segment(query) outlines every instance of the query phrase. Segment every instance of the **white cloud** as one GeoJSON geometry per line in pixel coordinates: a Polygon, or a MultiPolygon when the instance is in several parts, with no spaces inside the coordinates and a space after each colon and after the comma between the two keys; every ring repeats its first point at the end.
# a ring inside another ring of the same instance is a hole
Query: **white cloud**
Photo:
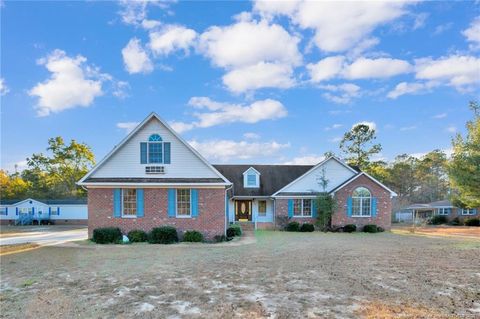
{"type": "Polygon", "coordinates": [[[310,63],[307,66],[312,82],[319,82],[332,79],[336,77],[341,73],[345,59],[343,56],[331,56],[321,60],[315,64],[310,63]]]}
{"type": "Polygon", "coordinates": [[[432,81],[437,81],[445,85],[451,86],[455,88],[460,92],[471,91],[474,87],[478,87],[480,83],[480,58],[472,56],[451,55],[447,57],[442,57],[436,60],[429,58],[419,59],[415,61],[416,78],[418,79],[432,81]]]}
{"type": "Polygon", "coordinates": [[[325,98],[335,103],[340,104],[347,104],[351,102],[353,98],[361,96],[360,87],[354,84],[350,83],[345,83],[338,85],[320,85],[319,88],[329,91],[321,95],[325,98]]]}
{"type": "Polygon", "coordinates": [[[260,62],[258,64],[234,69],[223,76],[223,82],[229,90],[235,93],[240,93],[268,87],[275,88],[290,88],[295,84],[295,80],[292,78],[293,74],[293,70],[291,66],[284,64],[280,64],[260,62]]]}
{"type": "Polygon", "coordinates": [[[350,64],[347,63],[345,57],[341,56],[332,56],[321,60],[315,64],[308,64],[307,66],[312,82],[319,82],[336,78],[355,79],[387,78],[410,72],[414,69],[407,61],[389,58],[383,58],[371,59],[362,57],[357,59],[350,64]]]}
{"type": "Polygon", "coordinates": [[[400,130],[401,131],[409,131],[414,130],[418,127],[416,126],[409,126],[405,127],[401,127],[400,130]]]}
{"type": "Polygon", "coordinates": [[[85,66],[86,58],[80,55],[72,58],[66,55],[65,51],[59,50],[55,50],[45,58],[39,60],[38,63],[45,66],[51,74],[50,78],[43,82],[38,84],[29,91],[29,95],[38,97],[39,99],[36,108],[38,116],[45,116],[78,106],[87,107],[91,105],[95,98],[103,94],[101,82],[112,79],[110,75],[106,74],[100,74],[97,69],[85,66]]]}
{"type": "Polygon", "coordinates": [[[188,142],[206,158],[212,160],[218,160],[222,162],[228,161],[232,159],[238,161],[238,159],[250,159],[256,157],[262,157],[274,155],[291,146],[289,143],[284,144],[278,143],[274,141],[270,142],[250,142],[244,141],[222,140],[213,140],[201,142],[193,140],[188,142]]]}
{"type": "Polygon", "coordinates": [[[118,98],[123,99],[129,96],[127,92],[130,88],[130,86],[128,82],[122,81],[113,81],[112,86],[112,95],[118,98]]]}
{"type": "Polygon", "coordinates": [[[127,134],[131,132],[134,128],[138,126],[139,122],[120,122],[116,124],[117,128],[124,129],[127,134]]]}
{"type": "MultiPolygon", "coordinates": [[[[409,155],[418,159],[421,159],[431,151],[427,151],[429,152],[423,152],[413,153],[409,155]]],[[[447,158],[449,158],[452,156],[453,152],[453,148],[447,148],[445,149],[441,149],[440,151],[446,154],[447,158]]]]}
{"type": "Polygon", "coordinates": [[[289,161],[284,162],[283,164],[290,165],[313,165],[317,164],[325,159],[325,156],[321,155],[306,155],[308,156],[304,156],[296,157],[289,161]]]}
{"type": "Polygon", "coordinates": [[[443,24],[436,26],[434,30],[433,35],[439,35],[449,30],[453,25],[453,23],[452,22],[448,22],[450,23],[443,24]]]}
{"type": "Polygon", "coordinates": [[[345,68],[344,73],[345,78],[350,79],[384,78],[386,78],[410,72],[414,68],[407,62],[402,60],[387,58],[370,59],[366,58],[359,58],[351,64],[345,68]]]}
{"type": "Polygon", "coordinates": [[[148,30],[156,28],[160,26],[161,24],[161,22],[157,20],[151,20],[145,19],[143,20],[142,20],[141,24],[143,28],[148,30]]]}
{"type": "Polygon", "coordinates": [[[454,126],[450,126],[446,128],[446,131],[450,133],[455,133],[457,130],[458,129],[454,126]]]}
{"type": "Polygon", "coordinates": [[[260,137],[260,135],[256,133],[251,132],[247,132],[243,134],[244,138],[249,139],[253,139],[253,140],[261,138],[260,137]]]}
{"type": "Polygon", "coordinates": [[[343,125],[341,124],[333,124],[332,126],[328,126],[323,129],[327,131],[331,130],[336,129],[343,127],[343,125]]]}
{"type": "Polygon", "coordinates": [[[122,50],[122,54],[125,67],[128,73],[132,74],[137,73],[148,73],[153,71],[153,65],[147,53],[142,46],[140,40],[136,38],[132,38],[128,43],[122,50]]]}
{"type": "Polygon", "coordinates": [[[389,92],[388,91],[387,97],[391,99],[395,99],[399,97],[400,96],[407,94],[418,94],[423,93],[428,91],[436,85],[435,83],[431,82],[424,83],[416,82],[408,83],[410,82],[402,82],[398,84],[397,84],[395,88],[389,92]]]}
{"type": "Polygon", "coordinates": [[[328,140],[328,141],[333,143],[337,143],[341,141],[342,139],[342,137],[334,137],[328,140]]]}
{"type": "Polygon", "coordinates": [[[147,19],[148,9],[149,6],[153,6],[158,7],[164,9],[168,9],[169,5],[175,1],[171,0],[134,0],[136,1],[128,0],[120,0],[119,3],[121,9],[118,13],[121,18],[123,23],[136,26],[138,27],[142,27],[146,29],[150,29],[158,26],[160,23],[159,21],[147,19]]]}
{"type": "Polygon", "coordinates": [[[352,130],[355,126],[360,125],[364,125],[368,126],[371,130],[376,130],[377,128],[377,126],[375,122],[371,121],[360,121],[362,122],[358,122],[352,125],[352,130]]]}
{"type": "Polygon", "coordinates": [[[4,96],[5,95],[10,91],[6,84],[5,80],[4,78],[0,78],[0,96],[4,96]]]}
{"type": "Polygon", "coordinates": [[[447,113],[440,113],[438,114],[433,116],[432,118],[437,119],[442,119],[447,117],[447,113]]]}
{"type": "Polygon", "coordinates": [[[200,37],[199,51],[209,58],[210,58],[214,65],[226,68],[233,68],[254,65],[260,62],[268,62],[295,65],[298,65],[302,59],[297,47],[300,40],[298,37],[290,35],[282,26],[275,24],[270,24],[266,21],[254,22],[256,21],[243,21],[225,27],[213,26],[207,29],[200,37]]]}
{"type": "Polygon", "coordinates": [[[370,35],[376,27],[392,21],[400,17],[406,13],[405,7],[412,2],[404,1],[388,1],[382,2],[378,1],[360,2],[308,1],[298,1],[287,4],[281,1],[271,2],[267,0],[257,0],[254,7],[257,12],[266,17],[270,17],[276,15],[288,15],[292,21],[305,29],[312,29],[315,31],[314,42],[321,50],[329,52],[335,52],[344,51],[353,48],[370,35]]]}
{"type": "Polygon", "coordinates": [[[177,25],[167,25],[158,31],[150,32],[149,36],[150,38],[149,46],[154,54],[158,56],[165,56],[175,51],[182,50],[186,53],[188,53],[190,48],[194,43],[197,36],[197,33],[192,29],[187,28],[183,26],[177,25]]]}
{"type": "Polygon", "coordinates": [[[283,104],[276,100],[268,99],[256,101],[248,105],[234,104],[218,102],[214,101],[207,97],[192,97],[188,104],[198,110],[192,115],[198,119],[192,123],[176,122],[170,123],[176,131],[183,132],[196,128],[205,128],[223,124],[238,122],[249,123],[256,123],[265,120],[273,120],[285,117],[288,113],[283,104]],[[203,111],[207,110],[207,112],[199,112],[203,111]]]}
{"type": "Polygon", "coordinates": [[[467,41],[471,42],[471,48],[474,49],[480,49],[480,16],[477,16],[471,23],[469,27],[470,28],[465,29],[462,33],[467,39],[467,41]]]}

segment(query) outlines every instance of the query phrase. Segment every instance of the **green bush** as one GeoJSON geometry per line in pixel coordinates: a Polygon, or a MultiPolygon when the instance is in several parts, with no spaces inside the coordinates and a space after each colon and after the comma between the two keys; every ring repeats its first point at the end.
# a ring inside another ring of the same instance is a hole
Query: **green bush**
{"type": "Polygon", "coordinates": [[[227,229],[227,237],[231,237],[240,236],[242,235],[242,230],[240,226],[241,225],[235,224],[231,224],[227,229]]]}
{"type": "Polygon", "coordinates": [[[300,225],[299,223],[294,221],[295,222],[289,222],[286,227],[285,230],[288,231],[292,232],[296,232],[300,231],[300,225]]]}
{"type": "Polygon", "coordinates": [[[378,226],[377,228],[377,232],[383,232],[386,230],[382,227],[378,226]]]}
{"type": "Polygon", "coordinates": [[[445,224],[449,221],[448,220],[447,216],[441,215],[436,215],[431,218],[430,223],[433,225],[438,225],[445,224]]]}
{"type": "Polygon", "coordinates": [[[373,224],[368,224],[363,227],[363,232],[370,233],[377,233],[378,231],[377,225],[373,224]]]}
{"type": "Polygon", "coordinates": [[[480,226],[480,219],[478,218],[467,218],[469,219],[465,219],[465,225],[468,226],[480,226]]]}
{"type": "Polygon", "coordinates": [[[135,242],[145,242],[148,240],[148,236],[146,232],[142,230],[133,230],[129,232],[127,236],[130,242],[134,243],[135,242]]]}
{"type": "Polygon", "coordinates": [[[178,236],[177,232],[175,228],[171,226],[160,226],[162,227],[153,228],[150,233],[149,232],[148,239],[149,243],[156,244],[171,244],[177,242],[178,242],[178,236]]]}
{"type": "Polygon", "coordinates": [[[314,225],[310,223],[306,223],[302,224],[300,228],[300,232],[313,232],[314,230],[314,225]]]}
{"type": "Polygon", "coordinates": [[[456,217],[452,219],[449,223],[449,225],[456,226],[463,226],[464,224],[463,220],[462,220],[458,217],[456,217]]]}
{"type": "Polygon", "coordinates": [[[354,224],[348,224],[343,227],[343,231],[349,233],[355,232],[357,230],[357,226],[354,224]]]}
{"type": "Polygon", "coordinates": [[[101,244],[116,243],[120,243],[122,242],[122,238],[123,236],[121,230],[117,227],[108,227],[104,228],[97,228],[93,230],[93,235],[92,240],[96,243],[101,244]]]}
{"type": "Polygon", "coordinates": [[[192,231],[186,231],[184,234],[183,241],[186,242],[203,242],[204,236],[203,238],[203,234],[198,231],[194,230],[190,230],[192,231]]]}

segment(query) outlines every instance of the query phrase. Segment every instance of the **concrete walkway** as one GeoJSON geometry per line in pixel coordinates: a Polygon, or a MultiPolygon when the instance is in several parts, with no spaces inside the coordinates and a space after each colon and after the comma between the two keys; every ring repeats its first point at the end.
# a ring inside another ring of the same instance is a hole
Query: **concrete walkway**
{"type": "Polygon", "coordinates": [[[39,226],[25,227],[19,226],[17,232],[10,228],[8,232],[3,233],[0,239],[0,245],[7,245],[29,243],[35,243],[44,246],[56,245],[68,242],[88,239],[88,234],[87,227],[76,227],[54,226],[39,226]]]}

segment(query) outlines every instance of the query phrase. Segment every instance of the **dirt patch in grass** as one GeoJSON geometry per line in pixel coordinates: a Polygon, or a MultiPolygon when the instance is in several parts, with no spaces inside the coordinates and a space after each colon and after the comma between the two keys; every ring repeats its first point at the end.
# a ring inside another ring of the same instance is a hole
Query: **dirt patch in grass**
{"type": "Polygon", "coordinates": [[[399,226],[393,227],[392,232],[399,234],[414,234],[431,236],[438,237],[466,238],[471,239],[476,239],[480,240],[480,227],[456,226],[448,226],[427,226],[415,227],[415,229],[411,226],[399,226]]]}
{"type": "Polygon", "coordinates": [[[480,314],[480,264],[478,258],[480,251],[477,245],[462,249],[455,247],[465,241],[448,238],[433,238],[385,233],[374,234],[312,233],[256,232],[256,242],[246,245],[213,244],[209,245],[90,245],[86,247],[47,247],[22,254],[2,256],[2,276],[0,282],[0,318],[68,318],[72,317],[103,318],[297,318],[301,317],[320,318],[403,318],[474,318],[480,314]],[[385,317],[374,317],[375,312],[385,317]]]}
{"type": "Polygon", "coordinates": [[[4,245],[0,245],[0,255],[10,254],[18,252],[26,251],[37,248],[40,246],[38,244],[30,243],[26,243],[24,244],[4,245]]]}

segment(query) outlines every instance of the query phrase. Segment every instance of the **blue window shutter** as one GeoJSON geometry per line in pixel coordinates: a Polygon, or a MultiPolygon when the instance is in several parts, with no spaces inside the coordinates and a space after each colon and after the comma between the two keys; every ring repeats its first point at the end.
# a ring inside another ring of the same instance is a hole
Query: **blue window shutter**
{"type": "Polygon", "coordinates": [[[293,199],[289,199],[288,202],[288,217],[293,217],[293,211],[294,201],[293,199]]]}
{"type": "Polygon", "coordinates": [[[312,199],[312,217],[316,218],[318,215],[316,201],[316,199],[312,199]]]}
{"type": "Polygon", "coordinates": [[[51,206],[50,208],[49,206],[48,211],[49,217],[51,214],[51,206]]]}
{"type": "Polygon", "coordinates": [[[146,164],[147,162],[147,143],[145,142],[141,142],[140,145],[140,160],[141,164],[146,164]]]}
{"type": "Polygon", "coordinates": [[[31,210],[33,216],[35,213],[35,209],[36,208],[32,207],[32,212],[31,210]]]}
{"type": "Polygon", "coordinates": [[[352,197],[348,197],[347,200],[347,216],[350,217],[352,216],[352,197]]]}
{"type": "Polygon", "coordinates": [[[57,214],[59,217],[60,213],[60,207],[57,207],[57,214]]]}
{"type": "Polygon", "coordinates": [[[168,189],[168,217],[175,217],[176,215],[176,189],[168,189]]]}
{"type": "Polygon", "coordinates": [[[171,162],[171,146],[170,142],[165,142],[164,145],[164,163],[166,164],[170,164],[171,162]]]}
{"type": "Polygon", "coordinates": [[[191,203],[192,207],[191,214],[192,217],[198,217],[198,190],[196,189],[191,189],[191,203]]]}
{"type": "Polygon", "coordinates": [[[117,188],[115,189],[114,190],[114,207],[113,216],[117,218],[121,217],[121,189],[117,188]]]}
{"type": "Polygon", "coordinates": [[[138,189],[136,190],[137,206],[137,217],[144,217],[144,190],[142,189],[138,189]]]}
{"type": "Polygon", "coordinates": [[[372,217],[376,217],[377,215],[377,198],[373,197],[372,199],[371,208],[371,215],[372,217]]]}
{"type": "Polygon", "coordinates": [[[16,207],[16,215],[19,215],[18,211],[18,207],[16,207]]]}
{"type": "Polygon", "coordinates": [[[5,207],[5,211],[7,216],[8,216],[8,207],[5,207]]]}

